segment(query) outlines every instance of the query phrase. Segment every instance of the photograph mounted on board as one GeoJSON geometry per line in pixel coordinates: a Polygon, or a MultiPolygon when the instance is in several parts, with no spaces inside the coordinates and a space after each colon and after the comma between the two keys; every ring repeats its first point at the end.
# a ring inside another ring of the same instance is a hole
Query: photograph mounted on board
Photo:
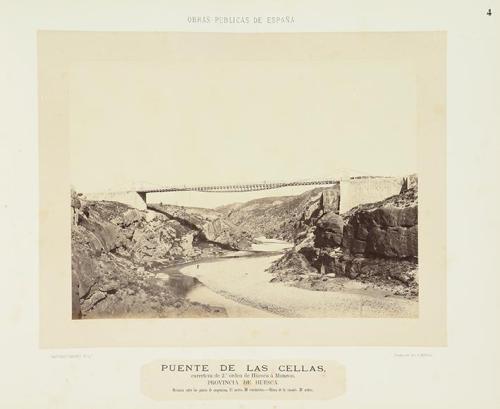
{"type": "MultiPolygon", "coordinates": [[[[72,294],[66,305],[60,305],[73,321],[107,319],[208,318],[396,318],[417,320],[433,309],[432,302],[444,302],[445,202],[446,34],[440,33],[97,33],[43,32],[39,33],[42,205],[46,197],[46,223],[53,217],[54,227],[45,235],[62,241],[63,257],[56,274],[72,294]],[[51,138],[60,145],[55,152],[45,142],[51,138]],[[65,221],[55,209],[72,213],[65,221]]],[[[40,241],[48,255],[52,250],[47,240],[40,241]]],[[[42,291],[42,302],[50,303],[48,292],[42,291]]]]}

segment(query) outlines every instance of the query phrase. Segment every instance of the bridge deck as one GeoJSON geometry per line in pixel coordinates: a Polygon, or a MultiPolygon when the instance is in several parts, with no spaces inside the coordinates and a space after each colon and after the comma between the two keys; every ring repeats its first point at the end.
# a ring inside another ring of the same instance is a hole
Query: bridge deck
{"type": "Polygon", "coordinates": [[[187,191],[210,192],[222,192],[226,193],[231,192],[242,192],[266,190],[284,187],[296,186],[319,185],[333,185],[339,183],[339,180],[327,179],[329,180],[310,181],[288,182],[263,183],[251,184],[228,185],[206,186],[185,186],[143,189],[136,190],[139,193],[157,193],[164,192],[187,191]]]}

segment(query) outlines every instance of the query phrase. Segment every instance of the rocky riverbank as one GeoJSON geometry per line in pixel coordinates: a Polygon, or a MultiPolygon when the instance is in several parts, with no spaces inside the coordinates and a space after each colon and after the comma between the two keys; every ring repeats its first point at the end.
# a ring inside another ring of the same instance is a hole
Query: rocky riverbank
{"type": "MultiPolygon", "coordinates": [[[[197,284],[197,280],[174,273],[168,281],[157,278],[156,273],[166,267],[204,258],[220,256],[235,248],[241,243],[243,248],[247,247],[245,240],[219,243],[208,239],[204,230],[178,217],[174,218],[152,210],[140,211],[118,202],[88,201],[82,195],[72,194],[72,270],[73,318],[116,317],[158,317],[223,316],[225,312],[221,309],[187,301],[184,295],[197,284]]],[[[205,223],[204,228],[211,229],[210,223],[205,223]]]]}
{"type": "Polygon", "coordinates": [[[198,242],[214,243],[218,246],[233,250],[244,249],[249,249],[254,241],[254,237],[240,226],[233,223],[223,214],[215,210],[204,208],[188,207],[163,204],[150,204],[148,208],[166,216],[169,220],[174,220],[194,231],[197,232],[198,242]]]}
{"type": "Polygon", "coordinates": [[[401,193],[376,203],[360,205],[341,215],[334,211],[324,211],[320,217],[310,221],[304,215],[302,228],[295,230],[295,247],[274,263],[268,270],[274,276],[272,280],[303,288],[327,291],[338,291],[344,289],[352,289],[365,291],[376,290],[382,294],[400,296],[411,299],[418,297],[418,188],[416,176],[412,176],[405,180],[401,193]]]}

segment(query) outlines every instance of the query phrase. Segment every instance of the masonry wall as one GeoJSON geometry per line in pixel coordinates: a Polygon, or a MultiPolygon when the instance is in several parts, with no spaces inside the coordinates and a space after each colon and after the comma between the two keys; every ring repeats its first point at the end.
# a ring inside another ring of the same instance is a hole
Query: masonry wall
{"type": "Polygon", "coordinates": [[[146,201],[136,192],[107,192],[103,193],[84,193],[85,197],[90,200],[97,200],[114,201],[123,203],[140,210],[146,210],[147,206],[146,201]]]}
{"type": "Polygon", "coordinates": [[[340,213],[344,213],[354,207],[361,204],[377,202],[394,195],[399,194],[404,180],[400,178],[385,177],[387,178],[365,178],[344,180],[340,181],[340,213]]]}

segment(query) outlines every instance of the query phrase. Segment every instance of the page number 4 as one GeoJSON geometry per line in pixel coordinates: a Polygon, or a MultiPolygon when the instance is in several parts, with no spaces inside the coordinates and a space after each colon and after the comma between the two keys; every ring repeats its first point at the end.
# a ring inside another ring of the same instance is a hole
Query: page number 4
{"type": "Polygon", "coordinates": [[[492,14],[491,8],[490,9],[489,8],[487,12],[486,15],[491,16],[492,14]]]}

